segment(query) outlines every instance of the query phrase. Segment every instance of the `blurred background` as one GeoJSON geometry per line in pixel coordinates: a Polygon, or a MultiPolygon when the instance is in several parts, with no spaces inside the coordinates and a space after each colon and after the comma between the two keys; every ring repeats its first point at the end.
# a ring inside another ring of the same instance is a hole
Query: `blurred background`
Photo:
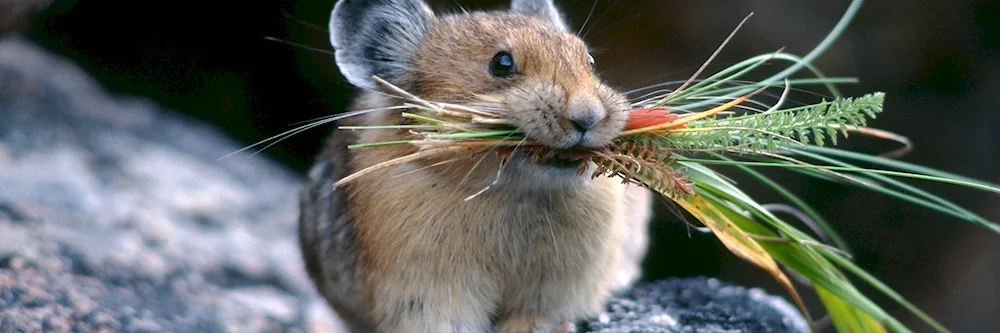
{"type": "MultiPolygon", "coordinates": [[[[53,52],[71,58],[116,94],[144,97],[212,125],[247,145],[288,130],[294,123],[342,111],[354,91],[339,74],[329,53],[265,40],[270,37],[329,51],[325,27],[333,1],[285,0],[252,3],[245,1],[196,1],[55,0],[32,21],[12,21],[10,8],[32,10],[29,5],[51,1],[1,0],[0,29],[14,29],[53,52]]],[[[859,77],[860,84],[841,87],[846,96],[884,90],[887,94],[885,111],[872,125],[908,136],[917,147],[905,160],[1000,184],[1000,115],[996,100],[1000,95],[1000,3],[983,1],[869,0],[841,39],[814,64],[830,75],[859,77]]],[[[858,262],[955,332],[991,332],[1000,326],[1000,236],[927,209],[871,193],[806,179],[791,173],[771,173],[785,184],[813,202],[851,244],[858,262]]],[[[708,70],[717,70],[747,57],[779,49],[804,55],[830,31],[850,2],[846,0],[803,1],[787,0],[712,0],[696,1],[600,0],[585,30],[603,78],[624,91],[654,83],[687,79],[747,13],[755,14],[708,70]]],[[[653,228],[654,243],[646,264],[646,280],[682,276],[709,275],[782,294],[768,276],[731,256],[711,235],[691,233],[662,207],[653,228]]],[[[308,167],[330,127],[303,132],[263,152],[301,174],[308,167]]],[[[1000,221],[1000,196],[938,184],[916,183],[994,221],[1000,221]]],[[[503,0],[432,0],[435,10],[454,12],[460,9],[498,9],[507,5],[503,0]]],[[[560,1],[572,27],[581,27],[594,3],[589,1],[560,1]]],[[[781,198],[746,179],[737,178],[752,195],[767,203],[781,198]]],[[[928,330],[900,307],[879,296],[875,299],[920,331],[928,330]]],[[[874,141],[856,137],[841,146],[871,151],[874,141]]]]}

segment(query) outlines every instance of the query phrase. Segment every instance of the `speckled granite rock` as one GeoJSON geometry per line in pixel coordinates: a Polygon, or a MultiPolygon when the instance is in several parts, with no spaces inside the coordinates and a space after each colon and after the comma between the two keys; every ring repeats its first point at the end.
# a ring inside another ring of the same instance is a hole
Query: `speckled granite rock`
{"type": "Polygon", "coordinates": [[[809,327],[796,308],[781,298],[769,295],[758,289],[747,289],[714,279],[698,278],[674,279],[639,285],[629,292],[607,305],[607,313],[581,324],[582,331],[600,333],[654,332],[698,333],[717,332],[809,332],[809,327]]]}
{"type": "Polygon", "coordinates": [[[295,237],[296,195],[299,179],[265,159],[237,157],[216,161],[239,146],[205,127],[179,118],[144,100],[110,97],[78,68],[17,39],[0,42],[0,312],[0,332],[124,331],[131,332],[295,332],[331,321],[309,317],[311,307],[322,306],[303,272],[295,237]]]}
{"type": "MultiPolygon", "coordinates": [[[[295,241],[296,201],[300,179],[261,157],[238,156],[218,161],[219,157],[240,147],[213,130],[177,116],[144,100],[111,97],[78,68],[19,39],[0,40],[0,332],[340,332],[341,328],[307,282],[295,241]]],[[[609,313],[577,326],[585,332],[801,332],[802,320],[786,302],[760,293],[703,279],[669,281],[641,287],[609,305],[609,313]]]]}

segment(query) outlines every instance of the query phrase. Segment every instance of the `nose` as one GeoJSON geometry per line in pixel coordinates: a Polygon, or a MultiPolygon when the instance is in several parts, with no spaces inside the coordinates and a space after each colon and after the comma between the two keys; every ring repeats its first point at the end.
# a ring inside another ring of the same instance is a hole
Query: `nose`
{"type": "Polygon", "coordinates": [[[594,128],[598,123],[606,117],[606,111],[602,101],[593,94],[577,93],[571,97],[567,106],[567,118],[577,131],[584,132],[594,128]]]}

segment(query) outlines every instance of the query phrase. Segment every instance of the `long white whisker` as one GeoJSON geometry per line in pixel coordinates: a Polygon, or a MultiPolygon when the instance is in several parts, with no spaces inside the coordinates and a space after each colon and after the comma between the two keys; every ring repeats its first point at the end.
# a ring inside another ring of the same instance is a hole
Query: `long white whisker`
{"type": "Polygon", "coordinates": [[[282,16],[291,21],[302,25],[308,28],[321,32],[326,33],[330,33],[327,27],[323,26],[310,22],[297,18],[293,16],[288,12],[282,11],[282,16]]]}
{"type": "Polygon", "coordinates": [[[379,108],[354,111],[332,116],[321,118],[322,120],[317,121],[291,129],[263,140],[233,152],[219,158],[218,161],[261,145],[273,140],[275,140],[254,154],[256,154],[285,139],[306,130],[343,119],[355,116],[363,115],[372,112],[393,110],[407,107],[388,107],[386,108],[379,108]]]}
{"type": "Polygon", "coordinates": [[[594,0],[594,2],[590,11],[587,17],[584,22],[581,26],[576,35],[580,35],[586,27],[589,22],[593,16],[599,2],[599,0],[594,0]]]}
{"type": "MultiPolygon", "coordinates": [[[[610,11],[611,10],[605,10],[604,13],[595,20],[593,25],[588,29],[584,32],[582,33],[581,38],[585,38],[593,29],[610,11]]],[[[608,6],[609,8],[614,6],[614,5],[618,3],[618,0],[615,0],[608,6]]]]}
{"type": "Polygon", "coordinates": [[[263,38],[266,40],[288,45],[302,48],[308,50],[322,53],[327,54],[332,56],[336,54],[334,51],[323,49],[306,45],[284,40],[273,37],[267,36],[263,38]]]}
{"type": "Polygon", "coordinates": [[[501,159],[500,165],[497,172],[496,177],[493,181],[482,189],[471,195],[465,198],[464,201],[468,201],[473,199],[478,196],[484,193],[490,189],[494,186],[499,183],[503,171],[506,164],[507,159],[501,159]]]}
{"type": "MultiPolygon", "coordinates": [[[[484,193],[491,188],[498,184],[501,178],[503,171],[507,164],[507,158],[502,159],[495,178],[493,182],[482,189],[476,193],[464,199],[464,201],[468,201],[484,193]]],[[[516,145],[508,156],[512,156],[517,153],[520,148],[527,138],[522,138],[518,144],[516,145]]]]}
{"type": "Polygon", "coordinates": [[[679,92],[683,90],[699,75],[704,71],[711,62],[721,51],[730,41],[734,36],[753,14],[752,12],[745,17],[706,61],[692,76],[691,78],[680,87],[673,91],[674,92],[667,96],[668,98],[679,92]]]}
{"type": "Polygon", "coordinates": [[[475,154],[483,154],[483,156],[479,159],[477,161],[472,167],[466,174],[459,183],[460,186],[465,183],[474,171],[489,155],[486,151],[490,151],[494,150],[498,147],[498,143],[506,140],[510,138],[513,134],[508,134],[508,135],[497,141],[497,143],[492,144],[481,150],[476,152],[475,154]]]}

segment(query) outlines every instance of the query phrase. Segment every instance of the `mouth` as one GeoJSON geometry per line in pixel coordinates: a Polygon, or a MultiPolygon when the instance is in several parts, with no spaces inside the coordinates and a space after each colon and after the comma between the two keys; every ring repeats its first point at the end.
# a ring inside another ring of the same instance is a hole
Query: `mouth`
{"type": "MultiPolygon", "coordinates": [[[[583,172],[588,164],[596,154],[590,149],[576,147],[563,149],[559,149],[544,147],[537,147],[532,149],[525,149],[524,153],[527,160],[531,163],[537,165],[556,169],[569,170],[575,169],[583,172]]],[[[504,149],[497,152],[501,156],[513,153],[513,149],[504,149]]]]}
{"type": "Polygon", "coordinates": [[[582,170],[586,165],[593,158],[594,154],[589,150],[577,149],[549,149],[540,151],[533,155],[533,161],[538,164],[561,169],[577,169],[582,170]]]}

